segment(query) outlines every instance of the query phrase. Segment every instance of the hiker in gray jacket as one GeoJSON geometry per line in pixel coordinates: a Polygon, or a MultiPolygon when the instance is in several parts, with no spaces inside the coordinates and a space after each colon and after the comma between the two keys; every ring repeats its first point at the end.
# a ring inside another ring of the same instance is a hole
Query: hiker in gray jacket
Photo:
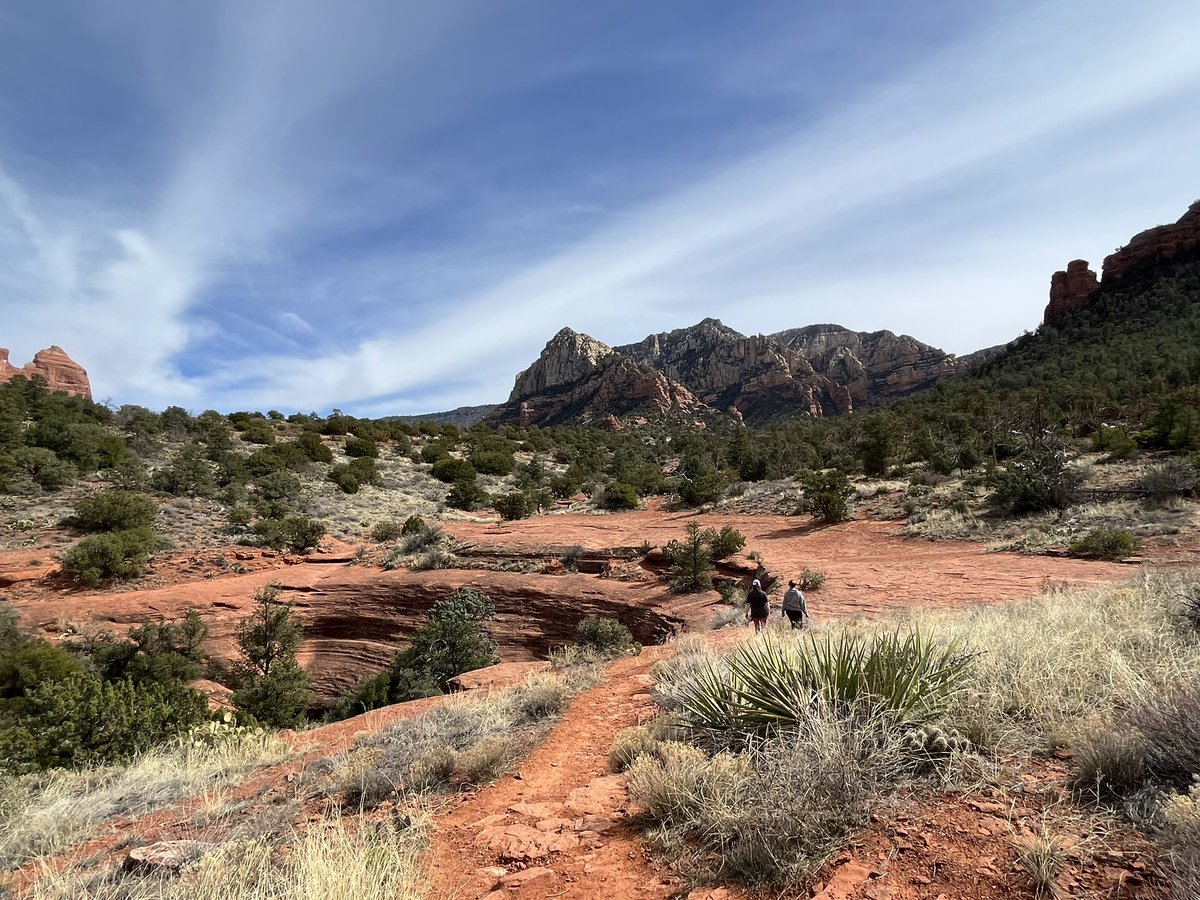
{"type": "Polygon", "coordinates": [[[804,620],[808,617],[806,599],[803,593],[798,587],[795,581],[789,581],[789,588],[783,597],[782,613],[789,617],[792,629],[803,628],[804,620]]]}

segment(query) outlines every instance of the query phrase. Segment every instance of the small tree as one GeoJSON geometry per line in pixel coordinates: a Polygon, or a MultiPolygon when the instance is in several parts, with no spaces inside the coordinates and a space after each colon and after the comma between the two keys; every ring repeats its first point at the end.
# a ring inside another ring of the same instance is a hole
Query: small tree
{"type": "Polygon", "coordinates": [[[460,588],[445,599],[435,603],[430,612],[428,623],[412,635],[412,647],[402,655],[404,659],[400,666],[430,673],[444,690],[452,677],[461,673],[494,664],[497,660],[495,643],[486,629],[485,623],[495,615],[495,609],[490,598],[469,588],[460,588]]]}
{"type": "Polygon", "coordinates": [[[671,566],[672,586],[674,590],[681,592],[697,592],[709,589],[712,585],[712,574],[714,570],[708,537],[694,518],[686,526],[684,540],[671,540],[663,549],[664,555],[671,566]]]}
{"type": "Polygon", "coordinates": [[[525,518],[533,513],[535,504],[534,500],[526,493],[519,491],[493,497],[492,505],[504,520],[513,520],[525,518]]]}
{"type": "Polygon", "coordinates": [[[636,489],[630,484],[618,481],[613,481],[604,488],[603,495],[603,506],[608,509],[618,510],[625,509],[637,509],[639,499],[636,489]]]}
{"type": "Polygon", "coordinates": [[[718,560],[725,559],[742,549],[745,545],[745,537],[740,531],[730,525],[726,525],[718,532],[712,529],[706,530],[705,536],[710,548],[713,559],[718,560]]]}
{"type": "Polygon", "coordinates": [[[231,698],[238,709],[248,713],[260,722],[277,727],[291,727],[301,722],[312,697],[308,675],[297,663],[296,654],[303,640],[303,626],[294,616],[292,603],[279,602],[280,586],[273,584],[260,589],[254,596],[255,606],[251,615],[240,625],[237,639],[242,659],[238,672],[241,683],[231,698]]]}
{"type": "Polygon", "coordinates": [[[848,499],[854,492],[845,473],[835,469],[823,472],[810,472],[802,479],[805,503],[816,519],[832,524],[846,520],[849,516],[848,499]]]}
{"type": "Polygon", "coordinates": [[[470,477],[455,481],[447,495],[446,503],[453,508],[464,510],[470,510],[475,508],[487,498],[487,493],[478,482],[474,475],[470,477]]]}

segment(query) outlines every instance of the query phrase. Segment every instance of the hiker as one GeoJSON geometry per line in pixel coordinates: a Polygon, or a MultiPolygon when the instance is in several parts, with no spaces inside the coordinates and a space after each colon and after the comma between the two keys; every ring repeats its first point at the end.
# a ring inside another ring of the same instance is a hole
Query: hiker
{"type": "Polygon", "coordinates": [[[747,596],[747,622],[753,621],[755,632],[757,634],[766,629],[769,615],[769,597],[763,589],[759,580],[755,579],[752,583],[751,589],[747,596]]]}
{"type": "Polygon", "coordinates": [[[785,615],[790,619],[792,629],[803,629],[804,621],[808,616],[806,598],[793,579],[789,584],[789,589],[784,595],[781,614],[785,615]]]}

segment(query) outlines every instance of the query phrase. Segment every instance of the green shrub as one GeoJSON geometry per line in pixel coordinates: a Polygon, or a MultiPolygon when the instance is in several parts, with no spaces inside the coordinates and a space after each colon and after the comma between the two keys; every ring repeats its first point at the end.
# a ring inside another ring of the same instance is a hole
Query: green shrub
{"type": "Polygon", "coordinates": [[[427,527],[423,518],[416,514],[412,514],[405,519],[401,531],[402,536],[417,532],[427,531],[427,527]]]}
{"type": "Polygon", "coordinates": [[[1141,543],[1127,531],[1107,528],[1096,528],[1069,544],[1068,552],[1071,556],[1090,559],[1105,560],[1119,560],[1136,553],[1141,543]]]}
{"type": "Polygon", "coordinates": [[[0,765],[9,772],[20,773],[55,767],[79,768],[124,761],[193,727],[207,717],[207,698],[178,681],[134,683],[128,680],[107,682],[88,674],[75,674],[62,681],[44,681],[31,688],[17,703],[16,725],[0,732],[0,765]]]}
{"type": "Polygon", "coordinates": [[[349,464],[332,466],[328,476],[344,493],[356,493],[364,485],[379,485],[382,481],[375,460],[370,457],[354,458],[349,464]]]}
{"type": "Polygon", "coordinates": [[[988,498],[990,504],[999,511],[1014,515],[1019,515],[1054,509],[1064,509],[1077,501],[1081,475],[1067,465],[1065,458],[1060,452],[1046,451],[1035,453],[1028,453],[990,476],[992,491],[988,498]]]}
{"type": "Polygon", "coordinates": [[[75,505],[75,514],[66,520],[66,524],[86,531],[99,532],[123,531],[129,529],[149,526],[153,523],[157,509],[152,499],[143,495],[121,490],[108,490],[78,501],[75,505]]]}
{"type": "Polygon", "coordinates": [[[575,643],[604,655],[618,656],[623,655],[637,646],[628,628],[615,619],[595,616],[588,616],[579,622],[575,630],[575,643]]]}
{"type": "Polygon", "coordinates": [[[258,521],[253,528],[262,545],[278,549],[286,548],[300,553],[317,547],[326,530],[323,523],[305,516],[295,515],[281,519],[275,518],[265,518],[258,521]]]}
{"type": "Polygon", "coordinates": [[[155,471],[151,478],[152,487],[159,492],[176,496],[192,495],[197,496],[212,496],[216,489],[213,465],[206,457],[204,449],[201,445],[193,443],[182,446],[170,463],[155,471]]]}
{"type": "Polygon", "coordinates": [[[465,511],[474,509],[487,499],[487,493],[474,477],[455,481],[447,495],[446,503],[453,508],[460,509],[465,511]]]}
{"type": "Polygon", "coordinates": [[[98,534],[83,539],[64,554],[62,564],[63,571],[92,587],[98,587],[106,577],[135,578],[145,573],[153,553],[160,547],[160,541],[151,529],[145,526],[122,531],[98,534]]]}
{"type": "Polygon", "coordinates": [[[535,506],[534,502],[528,494],[517,491],[502,495],[498,495],[492,498],[492,507],[506,520],[514,520],[526,518],[533,513],[535,506]]]}
{"type": "Polygon", "coordinates": [[[832,524],[844,521],[849,517],[848,501],[854,492],[845,473],[835,469],[822,472],[811,472],[805,475],[802,480],[805,504],[817,520],[832,524]]]}
{"type": "Polygon", "coordinates": [[[254,480],[254,484],[257,495],[262,499],[274,501],[295,501],[300,495],[302,488],[302,483],[297,477],[285,471],[276,471],[259,477],[254,480]]]}
{"type": "Polygon", "coordinates": [[[860,639],[844,633],[818,641],[810,637],[806,644],[768,639],[745,644],[730,653],[721,665],[702,666],[677,694],[686,722],[699,730],[761,735],[779,728],[794,727],[807,715],[817,697],[846,710],[864,704],[883,707],[900,720],[911,723],[929,722],[939,716],[968,669],[970,660],[952,644],[942,646],[915,629],[902,635],[900,631],[860,639]]]}
{"type": "Polygon", "coordinates": [[[490,598],[469,588],[460,588],[445,599],[436,602],[430,611],[428,623],[412,635],[410,648],[403,654],[407,666],[418,671],[430,673],[445,690],[451,678],[463,672],[485,667],[497,662],[496,645],[484,625],[494,616],[495,610],[490,598]]]}
{"type": "Polygon", "coordinates": [[[13,451],[12,458],[15,468],[28,476],[30,480],[42,488],[51,491],[58,490],[73,482],[77,475],[76,467],[66,460],[60,459],[54,451],[39,447],[18,447],[13,451]]]}
{"type": "Polygon", "coordinates": [[[727,484],[724,475],[714,470],[700,473],[694,476],[681,479],[678,484],[678,490],[681,500],[687,505],[693,507],[715,502],[723,497],[727,484]]]}
{"type": "Polygon", "coordinates": [[[235,427],[240,427],[241,432],[240,436],[243,441],[264,445],[273,445],[276,441],[276,435],[270,424],[266,420],[257,418],[246,419],[243,425],[234,422],[235,427]]]}
{"type": "Polygon", "coordinates": [[[379,450],[377,445],[374,441],[358,437],[352,437],[347,440],[344,449],[347,456],[358,458],[377,458],[379,455],[379,450]]]}
{"type": "Polygon", "coordinates": [[[404,524],[396,521],[382,521],[375,524],[372,528],[370,534],[371,540],[377,543],[385,543],[395,540],[404,534],[404,524]]]}
{"type": "Polygon", "coordinates": [[[295,446],[303,452],[312,462],[327,463],[333,462],[333,451],[323,443],[319,434],[312,431],[305,431],[295,440],[295,446]]]}
{"type": "Polygon", "coordinates": [[[483,451],[470,454],[469,460],[475,471],[481,474],[501,476],[511,474],[514,467],[514,459],[512,454],[499,451],[483,451]]]}
{"type": "Polygon", "coordinates": [[[602,503],[604,508],[613,510],[636,509],[639,503],[639,498],[636,490],[632,485],[618,481],[613,481],[604,487],[602,503]]]}
{"type": "Polygon", "coordinates": [[[473,480],[477,474],[475,468],[468,460],[446,457],[435,462],[430,471],[430,475],[434,478],[445,483],[454,483],[465,480],[473,480]]]}
{"type": "Polygon", "coordinates": [[[826,580],[826,576],[823,572],[812,570],[806,566],[797,582],[802,591],[815,591],[820,589],[824,584],[826,580]]]}
{"type": "Polygon", "coordinates": [[[713,559],[718,560],[726,559],[741,550],[745,545],[745,537],[739,530],[727,524],[718,532],[711,530],[707,532],[710,551],[713,559]]]}
{"type": "Polygon", "coordinates": [[[444,459],[449,458],[449,448],[444,444],[437,442],[431,442],[422,447],[420,454],[421,461],[425,463],[436,463],[444,459]]]}

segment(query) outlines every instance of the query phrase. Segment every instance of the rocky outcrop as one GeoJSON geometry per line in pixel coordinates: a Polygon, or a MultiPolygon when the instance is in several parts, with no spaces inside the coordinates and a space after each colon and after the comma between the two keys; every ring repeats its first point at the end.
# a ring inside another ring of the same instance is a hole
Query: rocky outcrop
{"type": "Polygon", "coordinates": [[[952,356],[912,338],[887,332],[857,333],[836,325],[820,325],[768,335],[746,336],[710,317],[691,327],[650,335],[639,342],[613,348],[566,328],[552,339],[537,362],[519,375],[508,403],[493,416],[491,421],[541,425],[598,422],[614,427],[613,418],[636,412],[660,413],[678,411],[694,415],[728,416],[755,425],[783,416],[802,414],[821,416],[846,413],[925,388],[967,368],[952,356]]]}
{"type": "Polygon", "coordinates": [[[1152,228],[1135,235],[1126,245],[1104,259],[1102,283],[1107,287],[1118,281],[1135,269],[1168,260],[1179,254],[1200,246],[1200,200],[1196,200],[1176,223],[1152,228]]]}
{"type": "Polygon", "coordinates": [[[803,356],[818,374],[845,388],[856,406],[862,407],[897,398],[924,389],[965,370],[965,366],[953,356],[907,335],[897,335],[889,331],[855,332],[838,325],[821,324],[776,333],[773,339],[803,356]]]}
{"type": "Polygon", "coordinates": [[[689,390],[651,366],[642,365],[593,338],[564,327],[546,346],[538,360],[518,376],[508,403],[500,407],[492,417],[492,421],[525,425],[550,425],[569,421],[582,423],[607,422],[609,418],[639,412],[661,415],[672,411],[703,412],[707,409],[689,390]]]}
{"type": "Polygon", "coordinates": [[[683,384],[705,405],[747,421],[764,421],[778,415],[801,413],[820,416],[827,412],[849,412],[849,396],[836,384],[818,375],[808,360],[771,337],[761,336],[747,337],[726,326],[717,319],[708,318],[691,327],[649,336],[639,343],[617,348],[617,352],[663,373],[672,381],[683,384]]]}
{"type": "Polygon", "coordinates": [[[1069,263],[1066,270],[1057,272],[1052,275],[1049,302],[1044,313],[1044,324],[1051,325],[1087,306],[1095,294],[1103,288],[1112,288],[1130,274],[1166,261],[1200,247],[1200,200],[1194,202],[1176,223],[1154,227],[1136,234],[1127,244],[1105,258],[1099,280],[1084,260],[1075,260],[1069,263]]]}
{"type": "Polygon", "coordinates": [[[51,392],[60,392],[91,399],[90,383],[86,371],[77,363],[69,357],[63,349],[57,346],[52,346],[36,353],[32,361],[23,367],[17,367],[11,364],[8,350],[0,347],[0,384],[18,376],[43,379],[51,392]]]}
{"type": "Polygon", "coordinates": [[[240,624],[252,613],[254,592],[268,583],[280,584],[282,600],[290,601],[305,630],[298,660],[309,673],[319,703],[327,703],[363,679],[384,669],[399,651],[408,646],[408,636],[427,622],[431,605],[464,585],[487,592],[497,612],[488,625],[503,662],[524,662],[545,658],[551,648],[573,642],[578,621],[590,615],[618,619],[643,644],[659,643],[686,623],[699,625],[712,611],[691,612],[687,604],[697,602],[674,594],[658,581],[625,580],[574,573],[547,576],[484,570],[390,571],[312,558],[301,564],[175,586],[108,594],[59,594],[22,606],[25,625],[51,635],[59,632],[61,622],[89,622],[121,633],[145,621],[179,621],[193,608],[200,612],[208,629],[207,652],[230,665],[238,659],[237,635],[240,624]]]}
{"type": "Polygon", "coordinates": [[[1065,270],[1054,273],[1051,280],[1049,303],[1044,314],[1044,324],[1050,325],[1086,306],[1093,294],[1100,289],[1100,283],[1094,271],[1090,269],[1087,260],[1075,260],[1070,262],[1065,270]]]}
{"type": "Polygon", "coordinates": [[[536,362],[518,375],[509,399],[510,403],[573,385],[594,375],[616,352],[610,347],[586,335],[578,333],[569,328],[562,328],[548,343],[536,362]]]}

